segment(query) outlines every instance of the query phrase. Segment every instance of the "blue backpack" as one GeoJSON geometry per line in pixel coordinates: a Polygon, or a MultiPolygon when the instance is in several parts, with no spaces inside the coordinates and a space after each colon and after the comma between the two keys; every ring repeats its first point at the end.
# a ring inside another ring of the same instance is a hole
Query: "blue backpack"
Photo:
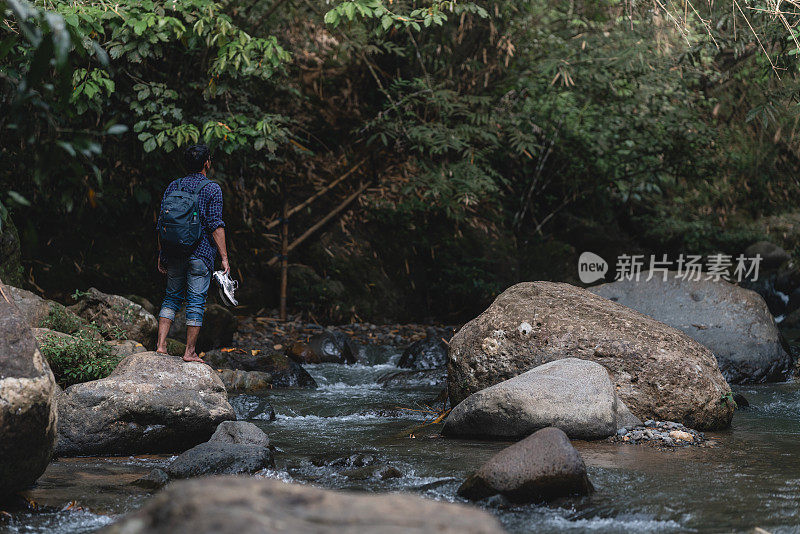
{"type": "Polygon", "coordinates": [[[181,189],[181,179],[175,190],[166,195],[162,203],[158,232],[162,248],[172,253],[188,255],[193,252],[202,236],[202,227],[199,214],[198,196],[203,187],[212,182],[208,178],[199,182],[192,192],[188,192],[181,189]]]}

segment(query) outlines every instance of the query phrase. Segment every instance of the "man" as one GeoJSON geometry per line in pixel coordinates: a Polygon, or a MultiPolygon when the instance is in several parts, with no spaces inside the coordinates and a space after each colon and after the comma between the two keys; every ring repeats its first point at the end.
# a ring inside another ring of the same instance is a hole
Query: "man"
{"type": "Polygon", "coordinates": [[[217,184],[206,179],[211,166],[211,155],[208,147],[204,145],[192,145],[185,152],[185,162],[188,175],[169,184],[163,196],[158,225],[159,233],[159,248],[158,271],[167,275],[166,294],[159,315],[157,352],[167,354],[166,339],[176,313],[185,300],[187,333],[186,346],[183,360],[187,362],[204,362],[196,353],[196,343],[202,324],[207,297],[217,252],[221,255],[222,270],[226,273],[230,272],[225,237],[225,224],[221,218],[223,201],[221,187],[217,184]],[[187,249],[165,246],[161,236],[165,205],[169,196],[181,195],[182,192],[197,196],[193,197],[183,194],[183,198],[195,198],[197,210],[193,215],[199,215],[199,239],[187,249]]]}

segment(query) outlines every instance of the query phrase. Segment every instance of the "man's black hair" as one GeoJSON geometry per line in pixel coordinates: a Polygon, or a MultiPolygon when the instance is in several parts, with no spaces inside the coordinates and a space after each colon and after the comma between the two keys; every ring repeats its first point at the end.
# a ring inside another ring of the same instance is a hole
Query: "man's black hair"
{"type": "Polygon", "coordinates": [[[205,144],[196,144],[188,147],[184,154],[184,159],[187,172],[194,173],[202,171],[205,163],[211,159],[210,149],[205,144]]]}

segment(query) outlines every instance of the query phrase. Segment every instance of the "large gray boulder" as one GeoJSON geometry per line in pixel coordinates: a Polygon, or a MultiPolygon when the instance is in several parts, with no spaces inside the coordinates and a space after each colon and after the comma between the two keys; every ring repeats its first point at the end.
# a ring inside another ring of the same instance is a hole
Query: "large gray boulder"
{"type": "Polygon", "coordinates": [[[609,371],[620,399],[641,420],[653,419],[674,421],[702,430],[728,427],[732,418],[734,406],[729,400],[731,392],[710,351],[683,333],[648,316],[569,284],[548,282],[529,282],[515,285],[501,294],[487,310],[464,326],[450,341],[448,369],[448,387],[451,403],[457,404],[476,392],[549,362],[571,357],[598,362],[609,371]]]}
{"type": "Polygon", "coordinates": [[[42,327],[44,321],[48,316],[50,312],[50,305],[45,299],[29,291],[10,286],[5,286],[7,296],[14,301],[14,302],[27,325],[33,328],[42,327]]]}
{"type": "Polygon", "coordinates": [[[52,330],[72,334],[85,322],[79,317],[57,302],[47,300],[29,291],[14,287],[6,286],[8,296],[16,305],[28,325],[33,328],[45,327],[52,330]]]}
{"type": "Polygon", "coordinates": [[[118,295],[107,294],[91,287],[80,299],[76,304],[67,309],[82,317],[89,322],[94,322],[105,332],[114,332],[118,330],[124,339],[134,340],[150,348],[154,348],[158,327],[157,319],[140,305],[118,295]]]}
{"type": "Polygon", "coordinates": [[[593,293],[648,315],[683,332],[712,351],[723,374],[730,384],[783,380],[793,365],[792,358],[783,348],[779,331],[762,297],[754,292],[723,281],[677,279],[674,272],[670,272],[665,282],[661,276],[654,276],[651,280],[621,281],[601,285],[588,289],[593,293]]]}
{"type": "Polygon", "coordinates": [[[298,534],[349,533],[380,534],[389,533],[496,534],[504,531],[497,519],[485,511],[463,505],[426,500],[413,495],[342,492],[254,477],[222,476],[175,482],[145,503],[142,508],[101,531],[108,534],[172,534],[178,532],[190,532],[194,534],[256,534],[289,533],[298,534]]]}
{"type": "Polygon", "coordinates": [[[184,362],[178,357],[161,355],[154,352],[144,352],[127,356],[107,378],[69,386],[58,400],[59,417],[57,453],[62,456],[93,455],[125,455],[130,454],[183,451],[208,439],[222,421],[235,420],[235,413],[228,401],[224,386],[214,371],[205,364],[184,362]]]}
{"type": "Polygon", "coordinates": [[[755,258],[758,254],[761,258],[760,269],[774,269],[780,267],[782,264],[791,259],[791,255],[781,247],[773,243],[766,241],[760,241],[750,245],[743,251],[743,255],[748,258],[755,258]]]}
{"type": "Polygon", "coordinates": [[[36,342],[29,326],[9,295],[8,286],[0,285],[0,499],[33,483],[42,474],[49,463],[55,442],[57,414],[54,397],[57,387],[52,373],[47,363],[38,351],[36,342]]]}
{"type": "Polygon", "coordinates": [[[443,434],[453,437],[503,439],[521,439],[545,427],[557,427],[574,439],[601,439],[614,435],[619,428],[634,426],[641,423],[618,398],[607,370],[599,363],[573,358],[566,358],[545,364],[473,394],[453,408],[444,423],[443,434]]]}
{"type": "Polygon", "coordinates": [[[590,493],[593,488],[587,476],[585,465],[579,453],[574,449],[565,433],[556,428],[545,428],[501,451],[492,457],[465,481],[458,489],[458,494],[471,500],[479,500],[499,493],[512,502],[524,503],[547,500],[572,495],[581,495],[590,493]]]}

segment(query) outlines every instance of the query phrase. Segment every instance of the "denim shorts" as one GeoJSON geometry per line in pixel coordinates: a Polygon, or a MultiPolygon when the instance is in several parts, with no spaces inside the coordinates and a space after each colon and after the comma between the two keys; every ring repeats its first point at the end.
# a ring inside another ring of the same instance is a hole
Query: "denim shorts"
{"type": "Polygon", "coordinates": [[[211,272],[203,260],[196,258],[191,258],[185,261],[177,261],[169,262],[167,269],[167,277],[166,294],[158,317],[174,320],[175,315],[185,300],[186,303],[186,326],[202,326],[207,295],[211,280],[211,272]]]}

